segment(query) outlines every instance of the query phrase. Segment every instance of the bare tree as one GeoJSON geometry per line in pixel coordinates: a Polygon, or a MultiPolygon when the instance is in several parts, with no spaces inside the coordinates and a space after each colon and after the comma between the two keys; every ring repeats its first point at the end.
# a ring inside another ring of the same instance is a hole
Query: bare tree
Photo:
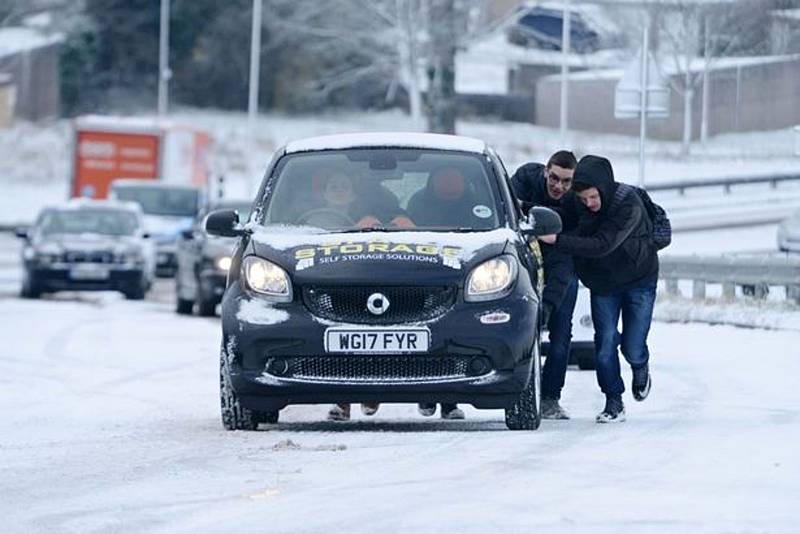
{"type": "MultiPolygon", "coordinates": [[[[480,0],[443,0],[411,0],[329,0],[325,2],[306,0],[269,0],[265,5],[264,23],[270,37],[266,47],[274,49],[293,43],[297,51],[314,63],[316,71],[306,89],[323,98],[335,91],[369,79],[379,79],[385,82],[387,99],[391,99],[400,85],[408,92],[410,113],[415,123],[420,126],[423,109],[423,93],[433,80],[424,77],[432,69],[438,72],[434,49],[454,51],[475,33],[469,22],[478,17],[484,5],[480,0]],[[433,42],[442,35],[439,48],[433,42]],[[440,28],[449,28],[443,34],[440,28]]],[[[453,70],[445,78],[433,77],[437,82],[454,76],[453,70]]]]}
{"type": "Polygon", "coordinates": [[[661,47],[658,53],[664,67],[669,62],[670,69],[678,76],[667,76],[673,89],[683,95],[684,105],[684,115],[681,154],[688,155],[691,147],[693,118],[692,107],[697,87],[703,82],[703,101],[701,123],[701,140],[706,141],[708,132],[709,72],[716,61],[743,49],[743,43],[751,41],[757,13],[764,14],[765,1],[761,0],[713,0],[704,2],[696,0],[675,0],[656,4],[651,12],[652,20],[656,21],[661,47]]]}

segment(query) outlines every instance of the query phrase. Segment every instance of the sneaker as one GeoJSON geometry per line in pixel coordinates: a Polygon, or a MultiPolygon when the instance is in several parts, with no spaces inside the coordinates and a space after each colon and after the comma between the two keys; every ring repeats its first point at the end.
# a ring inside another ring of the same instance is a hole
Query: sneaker
{"type": "Polygon", "coordinates": [[[436,411],[436,404],[435,403],[431,404],[418,404],[418,410],[420,414],[426,417],[433,416],[436,411]]]}
{"type": "Polygon", "coordinates": [[[606,404],[604,409],[601,413],[597,415],[596,420],[597,423],[613,423],[625,421],[625,412],[623,403],[620,397],[606,397],[606,404]]]}
{"type": "Polygon", "coordinates": [[[542,397],[541,402],[541,416],[543,419],[560,420],[566,420],[570,419],[569,415],[560,405],[558,399],[542,397]]]}
{"type": "Polygon", "coordinates": [[[328,413],[327,419],[331,421],[348,421],[350,418],[350,404],[337,404],[330,409],[328,413]]]}
{"type": "Polygon", "coordinates": [[[647,364],[637,369],[633,369],[633,376],[631,388],[633,396],[636,401],[642,401],[646,399],[649,394],[651,387],[651,378],[648,365],[647,364]]]}
{"type": "Polygon", "coordinates": [[[379,410],[380,404],[378,403],[361,403],[361,409],[362,413],[366,416],[371,416],[375,414],[379,410]]]}
{"type": "Polygon", "coordinates": [[[442,404],[441,409],[441,418],[449,420],[461,420],[465,418],[464,412],[454,404],[442,404]]]}

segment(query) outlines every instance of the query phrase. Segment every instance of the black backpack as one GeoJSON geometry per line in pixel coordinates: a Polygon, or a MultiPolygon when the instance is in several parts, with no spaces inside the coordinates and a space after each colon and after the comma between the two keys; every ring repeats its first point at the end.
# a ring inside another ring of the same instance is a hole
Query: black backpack
{"type": "Polygon", "coordinates": [[[665,210],[659,205],[652,200],[646,190],[629,184],[618,183],[618,193],[614,198],[620,200],[628,195],[631,190],[635,191],[639,197],[652,224],[651,237],[656,249],[660,250],[670,245],[672,233],[671,224],[665,210]]]}

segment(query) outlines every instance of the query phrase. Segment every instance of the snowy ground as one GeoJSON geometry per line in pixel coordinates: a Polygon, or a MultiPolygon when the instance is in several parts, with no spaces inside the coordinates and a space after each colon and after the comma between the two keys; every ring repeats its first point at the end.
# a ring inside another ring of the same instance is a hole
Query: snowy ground
{"type": "Polygon", "coordinates": [[[324,422],[325,406],[293,406],[281,413],[281,422],[252,433],[223,431],[219,422],[217,361],[220,331],[218,320],[178,316],[173,312],[170,281],[160,281],[156,293],[145,302],[128,302],[114,293],[65,293],[36,302],[16,299],[20,271],[12,264],[15,250],[6,236],[0,243],[0,336],[5,340],[0,356],[0,511],[4,532],[412,532],[618,532],[626,528],[644,532],[796,532],[800,494],[800,400],[795,383],[800,370],[800,332],[654,323],[651,338],[654,390],[645,403],[635,403],[626,393],[627,423],[600,427],[592,419],[603,403],[592,372],[569,371],[563,400],[574,419],[564,422],[545,421],[538,432],[506,432],[500,411],[467,410],[467,421],[451,422],[421,418],[410,405],[389,405],[369,419],[356,412],[355,420],[344,425],[324,422]]]}

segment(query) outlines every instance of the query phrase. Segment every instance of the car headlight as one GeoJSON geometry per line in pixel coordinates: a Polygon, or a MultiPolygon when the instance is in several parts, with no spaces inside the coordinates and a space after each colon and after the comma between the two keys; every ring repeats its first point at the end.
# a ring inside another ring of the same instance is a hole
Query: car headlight
{"type": "Polygon", "coordinates": [[[277,265],[269,261],[253,256],[249,256],[242,262],[243,277],[249,289],[261,295],[267,296],[276,301],[281,302],[290,302],[292,299],[292,287],[287,272],[277,265]]]}
{"type": "Polygon", "coordinates": [[[467,279],[465,294],[465,301],[481,301],[498,299],[503,297],[509,293],[517,276],[517,261],[511,256],[505,255],[488,260],[474,268],[467,279]]]}
{"type": "Polygon", "coordinates": [[[228,271],[231,266],[232,260],[229,256],[224,256],[216,259],[215,266],[220,270],[224,271],[228,271]]]}

